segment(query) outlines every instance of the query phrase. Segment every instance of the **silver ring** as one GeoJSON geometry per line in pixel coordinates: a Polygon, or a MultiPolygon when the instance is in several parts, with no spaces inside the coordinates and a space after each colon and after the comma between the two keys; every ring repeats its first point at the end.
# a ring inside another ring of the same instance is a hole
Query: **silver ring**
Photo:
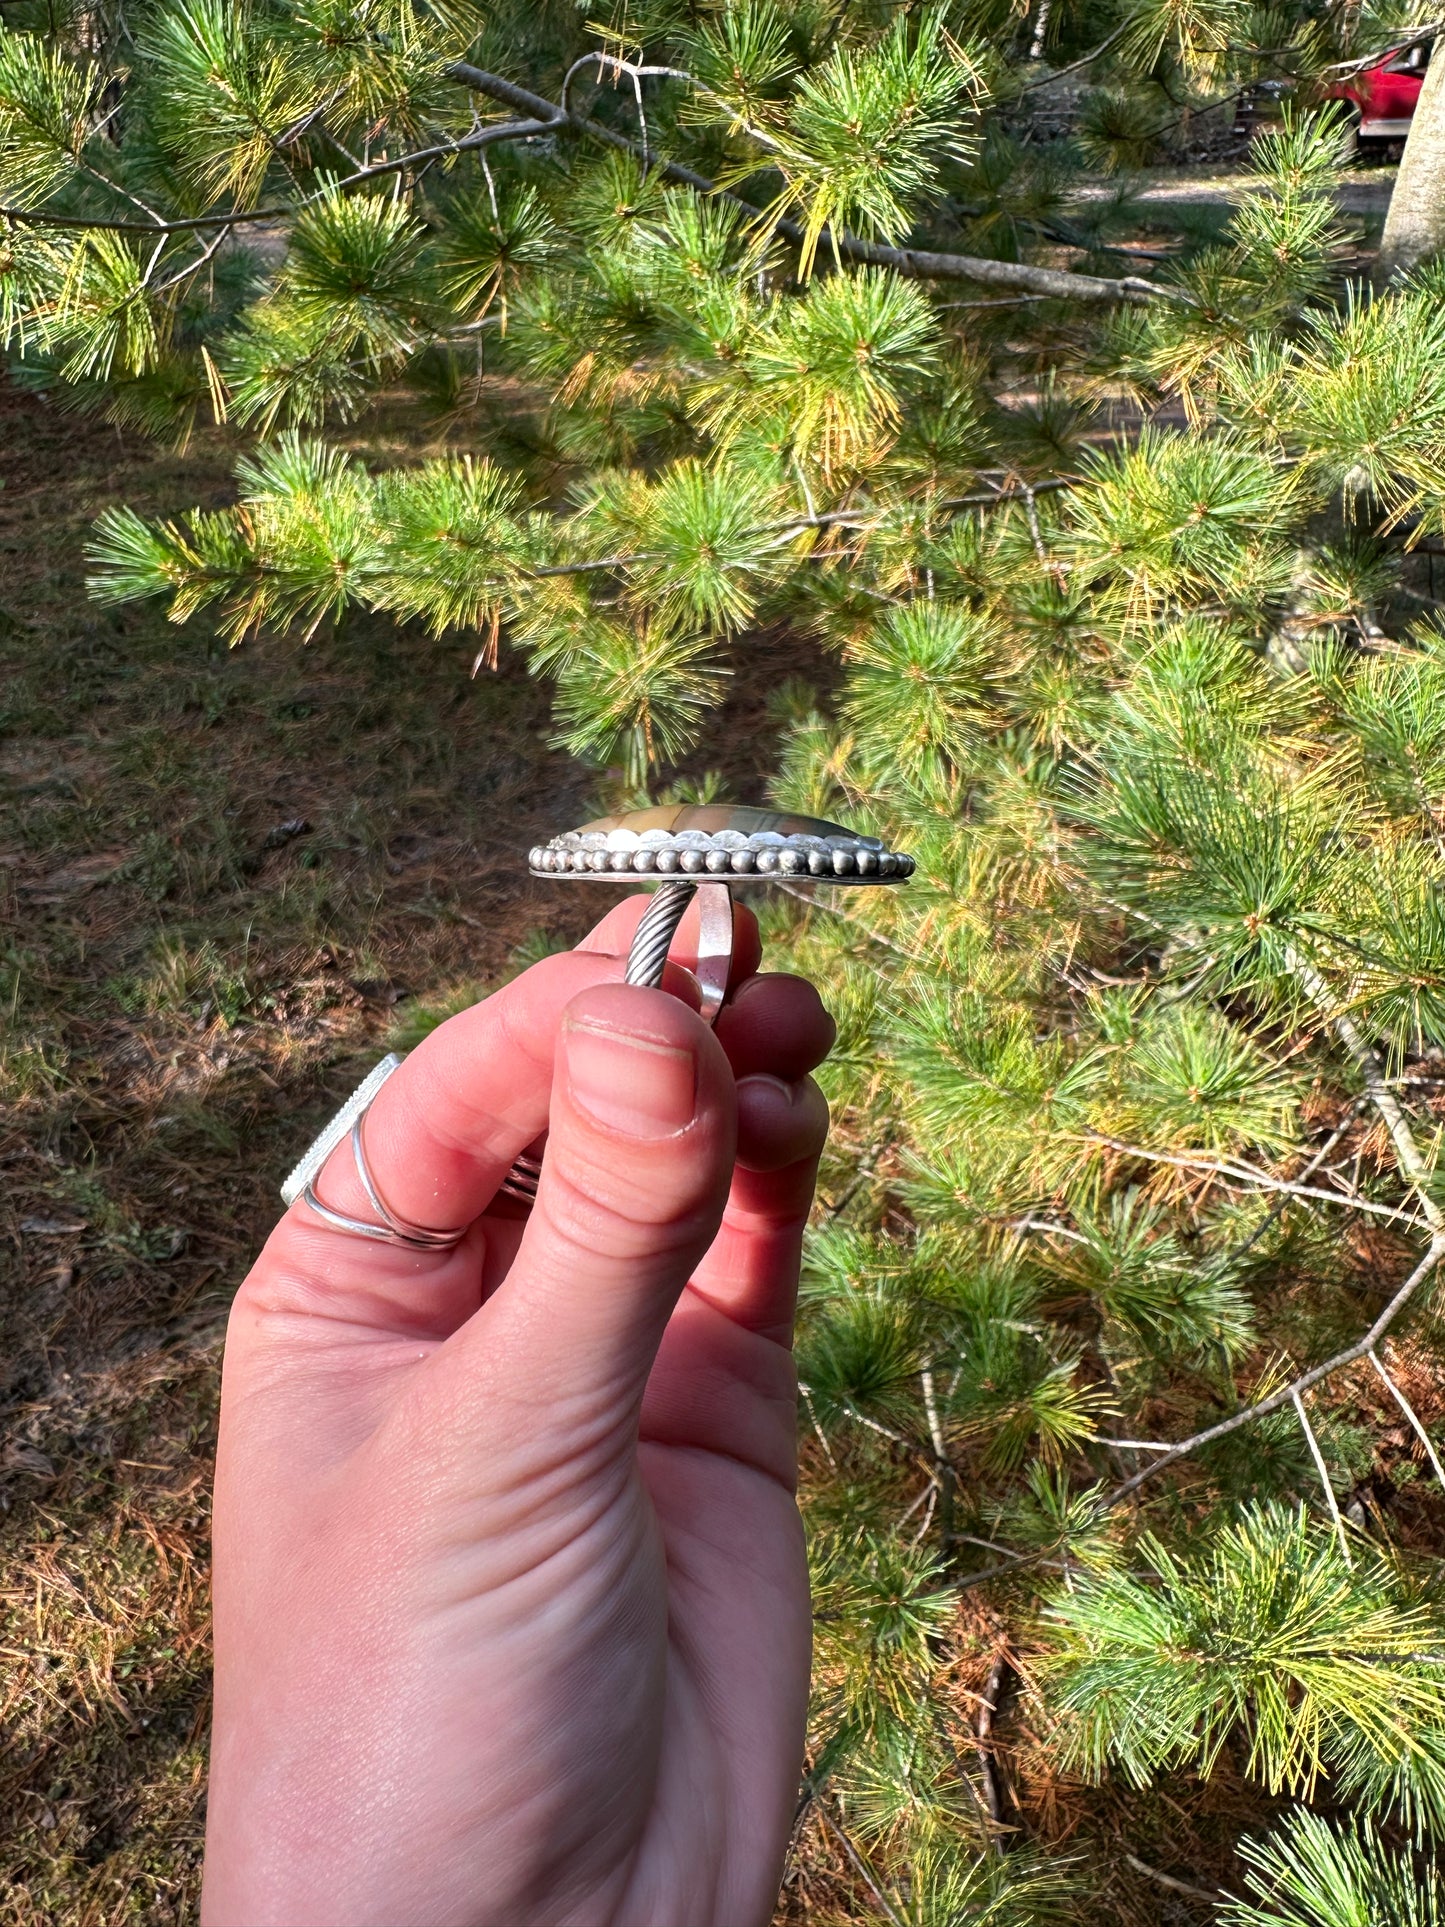
{"type": "MultiPolygon", "coordinates": [[[[734,926],[732,895],[727,887],[677,878],[668,881],[655,892],[635,932],[624,977],[627,985],[660,988],[673,936],[694,894],[699,898],[700,922],[696,976],[701,992],[700,1014],[710,1026],[715,1022],[726,996],[731,967],[734,926]]],[[[500,1187],[500,1194],[529,1209],[535,1204],[542,1167],[541,1159],[523,1153],[516,1158],[500,1187]]]]}
{"type": "MultiPolygon", "coordinates": [[[[662,882],[637,928],[624,979],[629,984],[660,988],[672,940],[691,897],[701,890],[698,952],[695,969],[704,1021],[713,1025],[726,998],[734,937],[732,890],[749,885],[789,879],[793,888],[815,884],[883,885],[905,881],[915,870],[912,857],[832,822],[761,809],[702,805],[666,807],[598,821],[534,847],[528,856],[531,874],[618,883],[630,877],[662,882]]],[[[308,1148],[281,1189],[288,1207],[298,1196],[332,1227],[372,1240],[428,1249],[451,1248],[463,1235],[410,1224],[389,1212],[369,1176],[360,1137],[360,1118],[401,1059],[392,1053],[378,1064],[308,1148]],[[353,1219],[324,1204],[313,1189],[320,1170],[350,1127],[359,1176],[383,1224],[353,1219]]],[[[497,1192],[526,1207],[536,1202],[542,1159],[523,1153],[515,1159],[497,1192]]]]}
{"type": "Polygon", "coordinates": [[[382,1061],[315,1142],[292,1177],[302,1176],[301,1189],[286,1200],[290,1204],[296,1196],[329,1227],[350,1235],[416,1250],[444,1251],[455,1248],[470,1227],[444,1231],[405,1220],[393,1211],[382,1197],[371,1173],[364,1146],[363,1124],[375,1095],[400,1060],[392,1057],[382,1061]],[[314,1186],[323,1164],[340,1139],[340,1128],[350,1120],[350,1143],[356,1171],[367,1197],[383,1222],[361,1220],[339,1211],[322,1201],[314,1186]],[[359,1107],[355,1100],[364,1092],[369,1093],[359,1107]]]}
{"type": "Polygon", "coordinates": [[[541,1160],[523,1153],[517,1157],[499,1188],[499,1194],[530,1208],[535,1201],[542,1168],[541,1160]]]}
{"type": "Polygon", "coordinates": [[[319,1175],[331,1153],[341,1141],[359,1113],[367,1109],[384,1083],[400,1066],[402,1059],[395,1053],[388,1053],[373,1068],[311,1142],[280,1188],[281,1199],[289,1207],[319,1175]]]}
{"type": "Polygon", "coordinates": [[[713,1026],[726,996],[731,969],[734,928],[732,893],[726,885],[675,878],[663,884],[652,897],[636,930],[623,980],[630,985],[653,988],[661,987],[673,937],[694,894],[699,902],[699,942],[694,974],[701,989],[700,1013],[706,1023],[713,1026]]]}
{"type": "Polygon", "coordinates": [[[351,1125],[350,1142],[357,1174],[370,1201],[383,1220],[380,1224],[352,1217],[324,1203],[316,1192],[314,1179],[307,1180],[301,1193],[302,1202],[332,1228],[372,1241],[392,1244],[413,1250],[450,1251],[465,1237],[469,1225],[453,1230],[440,1230],[400,1218],[383,1200],[370,1171],[364,1148],[363,1127],[369,1102],[356,1115],[351,1125]]]}

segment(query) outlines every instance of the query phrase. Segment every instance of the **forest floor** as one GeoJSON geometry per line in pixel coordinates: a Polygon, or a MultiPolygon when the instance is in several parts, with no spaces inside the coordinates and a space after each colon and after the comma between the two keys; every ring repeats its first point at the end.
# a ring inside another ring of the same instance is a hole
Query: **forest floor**
{"type": "MultiPolygon", "coordinates": [[[[1129,177],[1130,199],[1152,210],[1165,206],[1234,206],[1258,187],[1258,178],[1242,169],[1203,163],[1151,167],[1129,177]]],[[[1335,186],[1335,198],[1342,212],[1384,219],[1398,170],[1396,165],[1372,164],[1341,170],[1335,186]]],[[[1110,199],[1119,189],[1117,180],[1098,179],[1082,183],[1074,192],[1074,198],[1086,202],[1110,199]]]]}
{"type": "MultiPolygon", "coordinates": [[[[585,773],[549,743],[548,699],[514,658],[472,680],[468,647],[365,618],[311,644],[271,638],[229,651],[203,619],[177,630],[155,606],[107,611],[86,597],[83,550],[94,517],[111,502],[158,514],[231,499],[229,450],[199,440],[182,458],[0,387],[0,1439],[0,1923],[5,1927],[104,1927],[192,1922],[201,1847],[208,1709],[208,1504],[221,1338],[228,1301],[279,1210],[276,1187],[301,1148],[380,1053],[508,971],[518,946],[574,937],[600,907],[527,880],[524,853],[538,837],[592,814],[585,773]]],[[[758,706],[723,712],[697,766],[722,765],[739,795],[758,786],[769,725],[758,706]]],[[[395,459],[398,443],[361,450],[395,459]]]]}

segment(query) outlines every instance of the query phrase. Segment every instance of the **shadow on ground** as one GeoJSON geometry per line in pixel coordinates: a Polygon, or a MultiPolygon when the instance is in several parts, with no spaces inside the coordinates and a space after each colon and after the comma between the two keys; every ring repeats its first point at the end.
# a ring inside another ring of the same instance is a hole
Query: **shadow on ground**
{"type": "MultiPolygon", "coordinates": [[[[520,857],[538,835],[587,814],[588,777],[550,746],[547,697],[514,659],[472,681],[472,647],[366,618],[312,644],[269,637],[230,652],[201,621],[177,630],[156,607],[103,610],[85,596],[83,546],[94,516],[117,500],[157,514],[230,500],[228,451],[201,446],[178,458],[0,387],[0,1314],[0,1921],[6,1927],[86,1927],[193,1920],[204,1797],[209,1479],[221,1334],[229,1298],[277,1212],[276,1185],[297,1152],[409,1011],[493,980],[529,935],[571,936],[602,906],[527,881],[520,857]]],[[[737,759],[766,752],[762,716],[723,716],[717,733],[743,791],[757,780],[737,759]]]]}

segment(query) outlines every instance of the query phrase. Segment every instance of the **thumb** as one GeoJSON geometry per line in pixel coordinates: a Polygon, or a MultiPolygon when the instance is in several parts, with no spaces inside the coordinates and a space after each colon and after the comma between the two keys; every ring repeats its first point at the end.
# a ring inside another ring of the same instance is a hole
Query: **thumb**
{"type": "Polygon", "coordinates": [[[508,1278],[462,1338],[484,1344],[496,1370],[502,1360],[554,1400],[558,1417],[567,1412],[608,1429],[638,1407],[668,1319],[687,1280],[718,1232],[734,1166],[736,1107],[733,1075],[720,1044],[691,1008],[662,992],[609,983],[584,990],[566,1006],[556,1058],[546,1154],[536,1203],[508,1278]]]}

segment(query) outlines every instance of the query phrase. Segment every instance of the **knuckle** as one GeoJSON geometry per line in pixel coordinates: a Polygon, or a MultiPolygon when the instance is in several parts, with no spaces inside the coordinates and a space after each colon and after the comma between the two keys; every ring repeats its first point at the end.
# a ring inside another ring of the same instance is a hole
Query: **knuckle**
{"type": "Polygon", "coordinates": [[[552,1232],[575,1248],[582,1259],[633,1263],[645,1257],[664,1261],[691,1253],[708,1242],[720,1216],[720,1202],[696,1185],[686,1187],[654,1185],[636,1175],[606,1169],[594,1160],[565,1152],[548,1157],[540,1203],[552,1232]]]}

